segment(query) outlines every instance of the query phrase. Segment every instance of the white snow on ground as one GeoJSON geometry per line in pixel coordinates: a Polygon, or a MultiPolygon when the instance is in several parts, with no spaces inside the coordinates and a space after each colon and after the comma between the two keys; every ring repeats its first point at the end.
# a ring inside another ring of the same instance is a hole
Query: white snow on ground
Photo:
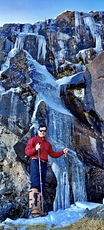
{"type": "MultiPolygon", "coordinates": [[[[20,225],[18,224],[25,225],[42,224],[46,224],[48,228],[47,229],[49,230],[52,224],[53,224],[57,227],[64,227],[71,224],[76,222],[82,218],[84,217],[85,213],[85,209],[88,208],[90,210],[102,204],[97,203],[85,202],[84,202],[76,202],[75,204],[70,206],[71,207],[64,210],[59,210],[56,212],[52,212],[54,211],[49,212],[47,216],[43,217],[31,218],[32,219],[19,218],[16,220],[12,220],[8,218],[0,224],[0,226],[5,226],[7,228],[8,225],[9,227],[9,224],[20,225]]],[[[19,229],[24,230],[25,230],[25,226],[24,226],[19,229]]]]}

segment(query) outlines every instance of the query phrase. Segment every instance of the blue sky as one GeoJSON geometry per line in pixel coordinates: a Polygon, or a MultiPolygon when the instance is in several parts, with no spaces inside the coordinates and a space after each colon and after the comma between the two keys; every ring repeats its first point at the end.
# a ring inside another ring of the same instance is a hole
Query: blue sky
{"type": "Polygon", "coordinates": [[[51,18],[55,18],[61,13],[67,10],[74,11],[78,11],[89,12],[90,10],[97,11],[104,11],[104,0],[0,0],[0,24],[1,26],[6,23],[29,23],[33,24],[38,21],[43,21],[46,17],[47,19],[51,18]]]}

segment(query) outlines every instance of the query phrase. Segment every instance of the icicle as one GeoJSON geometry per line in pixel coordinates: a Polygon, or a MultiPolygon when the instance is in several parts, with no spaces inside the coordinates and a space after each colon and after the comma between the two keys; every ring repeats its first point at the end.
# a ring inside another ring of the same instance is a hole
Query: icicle
{"type": "Polygon", "coordinates": [[[71,148],[71,135],[72,130],[71,129],[73,122],[72,117],[66,114],[64,114],[64,115],[53,110],[49,108],[48,109],[48,126],[50,133],[48,133],[48,138],[55,150],[60,149],[62,149],[66,147],[69,147],[69,151],[65,158],[64,156],[63,156],[58,159],[53,159],[49,158],[50,163],[52,164],[52,168],[57,179],[56,198],[55,196],[54,205],[54,210],[68,208],[70,205],[70,186],[68,178],[68,167],[69,169],[68,163],[70,159],[70,161],[72,165],[72,187],[73,191],[74,201],[80,200],[83,201],[87,200],[85,185],[85,174],[83,168],[83,166],[77,157],[77,156],[76,152],[72,149],[71,148]],[[68,154],[69,158],[67,156],[68,154]]]}
{"type": "Polygon", "coordinates": [[[56,211],[59,209],[64,209],[69,207],[70,206],[69,193],[70,193],[69,188],[69,184],[67,174],[67,172],[65,168],[65,164],[64,159],[61,158],[61,164],[62,164],[60,168],[60,164],[58,159],[52,164],[52,168],[54,172],[57,179],[56,198],[55,196],[55,198],[53,206],[55,212],[56,211]],[[62,166],[63,164],[63,168],[62,166]]]}
{"type": "Polygon", "coordinates": [[[96,47],[93,49],[97,52],[99,52],[103,50],[102,47],[102,43],[101,36],[98,34],[96,37],[96,47]]]}
{"type": "Polygon", "coordinates": [[[17,51],[17,49],[12,49],[8,54],[6,61],[1,65],[0,77],[2,73],[2,72],[6,71],[9,67],[10,63],[10,59],[16,55],[17,51]]]}
{"type": "MultiPolygon", "coordinates": [[[[70,144],[70,138],[69,138],[71,135],[70,125],[68,125],[72,122],[71,118],[72,117],[67,114],[59,113],[59,112],[49,108],[47,108],[48,112],[48,127],[49,131],[51,130],[51,134],[50,132],[48,132],[48,138],[50,142],[51,142],[53,147],[57,152],[58,148],[59,150],[69,146],[70,144]],[[65,132],[65,136],[64,134],[65,132]]],[[[55,159],[49,158],[50,163],[52,164],[52,168],[57,179],[56,198],[55,196],[54,205],[54,211],[58,210],[59,209],[64,209],[69,207],[70,205],[70,188],[68,178],[68,159],[64,158],[64,156],[61,157],[57,159],[55,159]]]]}
{"type": "Polygon", "coordinates": [[[95,23],[94,18],[90,15],[91,16],[87,15],[84,19],[85,26],[86,25],[89,27],[93,38],[96,42],[96,44],[95,51],[98,52],[102,50],[102,46],[101,41],[100,31],[98,30],[101,30],[101,26],[95,23]]]}
{"type": "Polygon", "coordinates": [[[66,172],[64,170],[62,177],[62,183],[63,187],[62,191],[63,189],[62,194],[63,194],[62,199],[62,209],[65,209],[65,193],[66,179],[66,172]]]}
{"type": "Polygon", "coordinates": [[[16,39],[16,40],[13,50],[12,48],[8,54],[6,61],[1,65],[1,69],[0,74],[1,76],[2,72],[6,71],[9,67],[10,65],[10,59],[15,56],[18,51],[18,49],[23,49],[24,44],[24,40],[25,36],[24,34],[20,33],[16,39]]]}
{"type": "Polygon", "coordinates": [[[24,39],[26,35],[27,34],[21,33],[16,37],[16,41],[14,47],[16,49],[23,49],[24,43],[24,39]]]}
{"type": "Polygon", "coordinates": [[[80,37],[78,31],[78,29],[81,23],[80,17],[80,13],[76,11],[75,12],[75,37],[77,42],[79,42],[80,37]]]}
{"type": "Polygon", "coordinates": [[[33,127],[34,129],[34,133],[35,135],[38,129],[38,121],[36,119],[36,115],[38,108],[38,107],[40,104],[42,100],[43,99],[40,99],[39,95],[38,95],[35,102],[34,109],[35,107],[31,120],[32,126],[30,127],[30,131],[33,127]]]}
{"type": "Polygon", "coordinates": [[[72,165],[72,187],[74,199],[74,202],[79,201],[87,201],[87,197],[85,185],[85,174],[82,163],[76,158],[78,157],[76,157],[73,162],[72,165]]]}
{"type": "Polygon", "coordinates": [[[40,35],[37,36],[38,42],[38,51],[37,60],[39,60],[40,56],[42,57],[45,62],[46,52],[46,41],[44,36],[40,35]]]}
{"type": "Polygon", "coordinates": [[[54,161],[54,163],[52,165],[53,172],[54,172],[57,179],[56,198],[55,196],[54,205],[54,211],[58,210],[59,209],[64,209],[70,207],[70,194],[68,176],[68,170],[66,170],[65,165],[64,159],[62,158],[61,157],[60,162],[58,160],[54,161]]]}
{"type": "Polygon", "coordinates": [[[93,17],[92,16],[87,14],[87,17],[85,14],[84,21],[85,25],[87,25],[90,29],[93,39],[97,38],[96,37],[96,25],[93,17]]]}

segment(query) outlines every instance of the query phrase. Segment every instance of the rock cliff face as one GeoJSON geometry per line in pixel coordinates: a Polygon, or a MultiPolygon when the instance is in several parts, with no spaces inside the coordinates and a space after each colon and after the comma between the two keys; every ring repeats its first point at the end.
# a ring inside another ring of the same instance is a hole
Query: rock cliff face
{"type": "MultiPolygon", "coordinates": [[[[50,19],[43,22],[38,22],[33,25],[29,24],[6,24],[0,28],[0,99],[0,172],[1,186],[0,190],[1,194],[1,219],[8,217],[15,218],[21,216],[27,216],[28,204],[29,174],[29,163],[24,154],[24,147],[29,139],[33,134],[33,126],[37,131],[37,126],[39,122],[45,120],[49,128],[48,133],[48,137],[52,142],[55,149],[59,148],[67,145],[72,151],[66,160],[69,164],[67,169],[70,188],[66,193],[70,193],[70,204],[80,199],[79,194],[76,199],[75,191],[73,178],[72,174],[74,161],[72,156],[75,152],[78,163],[80,161],[85,173],[85,182],[88,201],[99,202],[101,203],[104,196],[104,103],[104,50],[104,12],[93,12],[87,13],[66,11],[54,20],[50,19]]],[[[52,210],[53,201],[55,197],[57,182],[57,175],[54,174],[50,165],[49,165],[47,174],[46,189],[44,196],[44,204],[47,211],[52,210]]],[[[52,164],[51,159],[48,161],[52,164]]]]}

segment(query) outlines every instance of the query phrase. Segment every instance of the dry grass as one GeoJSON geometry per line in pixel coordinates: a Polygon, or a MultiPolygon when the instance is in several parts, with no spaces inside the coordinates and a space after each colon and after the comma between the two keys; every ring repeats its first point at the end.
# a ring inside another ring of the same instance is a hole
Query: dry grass
{"type": "Polygon", "coordinates": [[[0,227],[0,230],[6,230],[4,229],[11,230],[17,230],[21,229],[30,230],[47,230],[47,226],[44,224],[37,224],[33,225],[35,224],[31,225],[27,225],[29,226],[23,225],[16,225],[18,226],[14,225],[11,224],[6,227],[4,226],[0,227]]]}
{"type": "MultiPolygon", "coordinates": [[[[91,219],[87,217],[84,217],[84,218],[75,223],[70,225],[66,227],[58,228],[54,225],[51,226],[50,230],[104,230],[104,219],[91,219]]],[[[6,228],[9,230],[15,230],[24,228],[26,230],[46,230],[50,228],[48,226],[44,224],[31,225],[26,226],[25,224],[20,226],[15,226],[11,224],[11,225],[6,228]]],[[[0,230],[2,230],[6,229],[3,225],[1,228],[0,226],[0,230]]]]}
{"type": "Polygon", "coordinates": [[[37,225],[28,226],[27,225],[26,230],[47,230],[47,226],[44,224],[39,224],[37,225]]]}
{"type": "MultiPolygon", "coordinates": [[[[82,219],[77,222],[66,227],[60,228],[55,228],[57,230],[59,229],[60,230],[104,230],[104,219],[90,219],[87,217],[86,217],[82,219]]],[[[54,228],[52,229],[51,230],[55,229],[54,228]]]]}

